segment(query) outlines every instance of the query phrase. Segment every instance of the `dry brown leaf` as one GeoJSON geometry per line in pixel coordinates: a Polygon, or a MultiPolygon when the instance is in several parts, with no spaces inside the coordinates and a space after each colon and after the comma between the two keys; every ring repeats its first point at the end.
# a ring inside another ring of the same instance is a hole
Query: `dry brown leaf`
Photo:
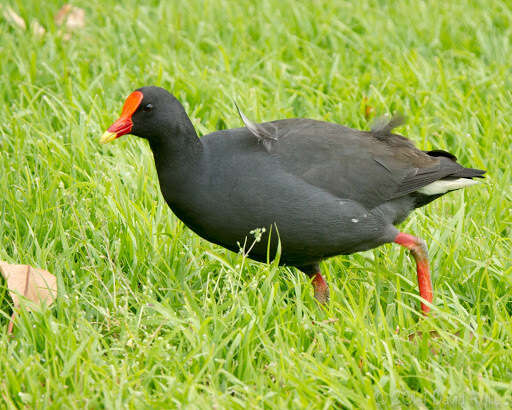
{"type": "Polygon", "coordinates": [[[61,7],[61,8],[57,13],[54,19],[56,24],[59,26],[63,24],[65,18],[70,11],[72,6],[69,4],[65,4],[65,5],[61,7]]]}
{"type": "Polygon", "coordinates": [[[11,7],[6,7],[3,13],[4,18],[10,23],[22,29],[22,30],[26,30],[26,24],[23,18],[16,13],[11,7]]]}
{"type": "MultiPolygon", "coordinates": [[[[55,276],[45,270],[34,268],[28,265],[15,265],[0,261],[0,274],[5,278],[10,295],[14,303],[15,308],[20,307],[22,299],[29,301],[25,306],[28,311],[43,305],[50,306],[57,296],[57,281],[55,276]]],[[[8,334],[12,333],[15,312],[14,310],[8,329],[8,334]]]]}
{"type": "MultiPolygon", "coordinates": [[[[27,28],[25,20],[20,16],[11,8],[7,6],[3,13],[4,18],[13,25],[23,30],[27,28]]],[[[36,36],[41,37],[45,34],[46,30],[37,20],[33,20],[30,25],[32,31],[36,36]]],[[[2,6],[0,4],[0,10],[2,10],[2,6]]]]}
{"type": "Polygon", "coordinates": [[[79,29],[85,27],[85,13],[84,9],[74,6],[70,4],[65,4],[58,12],[55,17],[55,23],[59,26],[64,25],[67,29],[72,30],[79,29]]]}
{"type": "MultiPolygon", "coordinates": [[[[439,353],[437,349],[431,345],[430,341],[433,340],[437,339],[440,335],[439,334],[436,330],[433,330],[427,333],[428,343],[430,351],[433,355],[437,355],[439,353]]],[[[417,340],[423,338],[424,332],[420,331],[413,333],[408,336],[409,341],[412,342],[417,343],[417,340]]]]}
{"type": "Polygon", "coordinates": [[[31,29],[34,34],[39,37],[41,37],[45,34],[45,30],[43,26],[36,20],[33,20],[31,23],[31,29]]]}
{"type": "MultiPolygon", "coordinates": [[[[48,306],[52,304],[57,294],[57,286],[56,277],[47,271],[41,269],[33,268],[28,265],[15,265],[0,261],[0,272],[7,282],[9,293],[16,307],[20,306],[21,296],[37,305],[45,304],[48,306]]],[[[33,308],[27,304],[27,310],[33,308]]]]}
{"type": "MultiPolygon", "coordinates": [[[[415,339],[420,339],[423,337],[424,333],[425,332],[419,331],[418,332],[412,333],[408,335],[408,338],[411,342],[417,340],[415,339]]],[[[435,330],[433,330],[427,333],[429,339],[430,338],[435,339],[439,337],[440,336],[438,332],[435,330]]]]}
{"type": "Polygon", "coordinates": [[[364,109],[364,115],[367,121],[368,121],[374,112],[374,108],[370,105],[368,103],[368,99],[367,97],[363,97],[364,109]]]}
{"type": "Polygon", "coordinates": [[[318,322],[312,321],[312,323],[313,325],[326,324],[336,323],[338,320],[338,318],[331,318],[318,322]]]}

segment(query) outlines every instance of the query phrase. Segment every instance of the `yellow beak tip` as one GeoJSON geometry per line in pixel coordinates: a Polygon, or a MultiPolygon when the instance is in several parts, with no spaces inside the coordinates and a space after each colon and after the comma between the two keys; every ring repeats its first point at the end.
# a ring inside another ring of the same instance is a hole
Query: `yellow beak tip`
{"type": "Polygon", "coordinates": [[[100,144],[105,144],[110,142],[117,138],[117,134],[112,132],[106,131],[102,136],[99,141],[100,144]]]}

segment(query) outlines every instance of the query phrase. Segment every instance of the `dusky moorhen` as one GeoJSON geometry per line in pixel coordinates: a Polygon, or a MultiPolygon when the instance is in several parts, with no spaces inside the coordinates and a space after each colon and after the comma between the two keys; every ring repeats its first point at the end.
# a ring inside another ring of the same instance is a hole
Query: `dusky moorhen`
{"type": "Polygon", "coordinates": [[[393,128],[401,124],[400,117],[376,124],[371,131],[360,131],[337,124],[302,118],[280,120],[258,124],[252,122],[239,112],[246,127],[214,132],[199,138],[181,103],[165,89],[151,86],[135,90],[126,100],[120,118],[108,128],[99,142],[107,143],[125,134],[131,134],[147,139],[153,153],[162,195],[173,212],[191,229],[203,238],[236,252],[254,229],[265,228],[260,241],[254,243],[248,257],[263,262],[274,257],[280,240],[282,249],[279,263],[297,267],[311,278],[315,296],[322,304],[328,301],[330,289],[319,271],[319,261],[332,256],[367,250],[394,241],[410,250],[416,262],[420,295],[426,303],[420,304],[424,313],[429,312],[433,296],[426,245],[422,239],[401,232],[394,226],[404,220],[412,210],[427,204],[447,192],[475,184],[474,177],[482,177],[485,171],[461,166],[454,155],[442,150],[420,151],[405,137],[392,133],[393,128]]]}

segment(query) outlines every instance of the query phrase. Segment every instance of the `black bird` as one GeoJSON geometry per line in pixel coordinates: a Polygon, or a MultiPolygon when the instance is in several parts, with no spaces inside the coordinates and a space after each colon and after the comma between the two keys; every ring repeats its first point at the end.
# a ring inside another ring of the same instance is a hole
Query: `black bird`
{"type": "Polygon", "coordinates": [[[433,297],[426,246],[423,240],[399,231],[394,225],[403,221],[411,211],[426,204],[448,192],[478,183],[471,178],[482,177],[485,171],[461,166],[454,155],[442,150],[420,151],[405,137],[392,133],[393,128],[401,124],[400,117],[379,123],[370,131],[360,131],[336,124],[309,119],[286,119],[258,124],[253,123],[239,112],[246,127],[214,132],[199,138],[183,107],[175,97],[162,88],[151,86],[138,89],[127,98],[120,117],[103,135],[100,142],[107,143],[125,134],[131,134],[147,139],[153,153],[162,195],[173,212],[191,229],[203,238],[236,252],[254,229],[265,228],[261,240],[252,247],[249,257],[264,262],[275,255],[280,240],[282,249],[279,263],[297,267],[312,279],[315,296],[322,304],[328,301],[329,289],[319,270],[319,261],[337,255],[367,250],[394,241],[410,250],[416,261],[420,295],[425,302],[421,306],[424,313],[429,312],[433,297]]]}

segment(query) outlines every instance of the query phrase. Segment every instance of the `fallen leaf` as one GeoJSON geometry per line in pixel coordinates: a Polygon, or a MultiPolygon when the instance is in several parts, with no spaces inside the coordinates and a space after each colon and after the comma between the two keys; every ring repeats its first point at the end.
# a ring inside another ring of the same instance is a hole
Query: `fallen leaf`
{"type": "MultiPolygon", "coordinates": [[[[34,268],[28,265],[15,265],[0,261],[0,274],[5,278],[10,295],[16,308],[20,308],[22,299],[31,302],[23,305],[29,311],[42,305],[51,306],[57,295],[57,282],[55,276],[45,270],[34,268]]],[[[8,329],[8,334],[12,333],[15,314],[15,310],[11,317],[8,329]]]]}
{"type": "Polygon", "coordinates": [[[64,26],[70,30],[74,30],[82,28],[85,26],[85,13],[84,9],[74,6],[70,4],[65,4],[58,12],[55,17],[55,23],[59,26],[64,26]]]}
{"type": "MultiPolygon", "coordinates": [[[[418,339],[422,339],[424,336],[428,339],[429,345],[430,350],[433,355],[438,355],[439,351],[431,345],[430,341],[439,338],[440,334],[436,330],[432,330],[432,331],[425,333],[421,331],[416,332],[408,335],[409,341],[416,343],[418,339]]],[[[451,335],[460,338],[464,336],[464,334],[462,331],[458,331],[451,335]]],[[[469,332],[469,341],[471,342],[475,335],[471,332],[469,332]]]]}
{"type": "MultiPolygon", "coordinates": [[[[432,355],[438,355],[439,351],[435,347],[434,348],[430,342],[430,341],[436,339],[440,336],[438,332],[436,330],[432,330],[426,334],[428,339],[428,343],[429,349],[432,355]]],[[[419,339],[423,338],[424,332],[420,331],[413,333],[408,336],[409,341],[412,342],[416,343],[418,339],[419,339]]]]}
{"type": "MultiPolygon", "coordinates": [[[[408,337],[409,341],[413,341],[418,338],[422,338],[425,332],[419,331],[408,335],[408,337]]],[[[434,339],[438,338],[439,337],[439,333],[435,330],[433,330],[429,332],[427,337],[434,339]]]]}
{"type": "Polygon", "coordinates": [[[54,20],[57,25],[59,26],[63,24],[65,18],[70,11],[72,6],[69,4],[64,4],[66,5],[62,6],[55,16],[54,20]]]}
{"type": "Polygon", "coordinates": [[[18,15],[11,7],[6,7],[3,13],[4,18],[9,22],[14,25],[23,30],[26,30],[26,24],[23,18],[18,15]]]}
{"type": "Polygon", "coordinates": [[[44,28],[37,20],[33,20],[31,23],[31,29],[34,34],[39,37],[42,37],[45,33],[46,30],[44,28]]]}
{"type": "Polygon", "coordinates": [[[364,115],[367,121],[368,121],[374,112],[374,108],[370,105],[368,103],[368,98],[366,97],[363,98],[364,108],[364,115]]]}
{"type": "Polygon", "coordinates": [[[338,318],[328,318],[328,319],[318,322],[312,321],[313,326],[314,325],[325,324],[329,324],[334,323],[338,321],[338,318]]]}
{"type": "MultiPolygon", "coordinates": [[[[4,18],[13,25],[23,30],[27,28],[25,20],[20,16],[11,8],[7,6],[3,13],[4,18]]],[[[36,36],[41,37],[45,34],[46,30],[37,20],[33,20],[30,25],[31,30],[36,36]]],[[[2,5],[0,5],[0,10],[2,10],[2,5]]]]}

